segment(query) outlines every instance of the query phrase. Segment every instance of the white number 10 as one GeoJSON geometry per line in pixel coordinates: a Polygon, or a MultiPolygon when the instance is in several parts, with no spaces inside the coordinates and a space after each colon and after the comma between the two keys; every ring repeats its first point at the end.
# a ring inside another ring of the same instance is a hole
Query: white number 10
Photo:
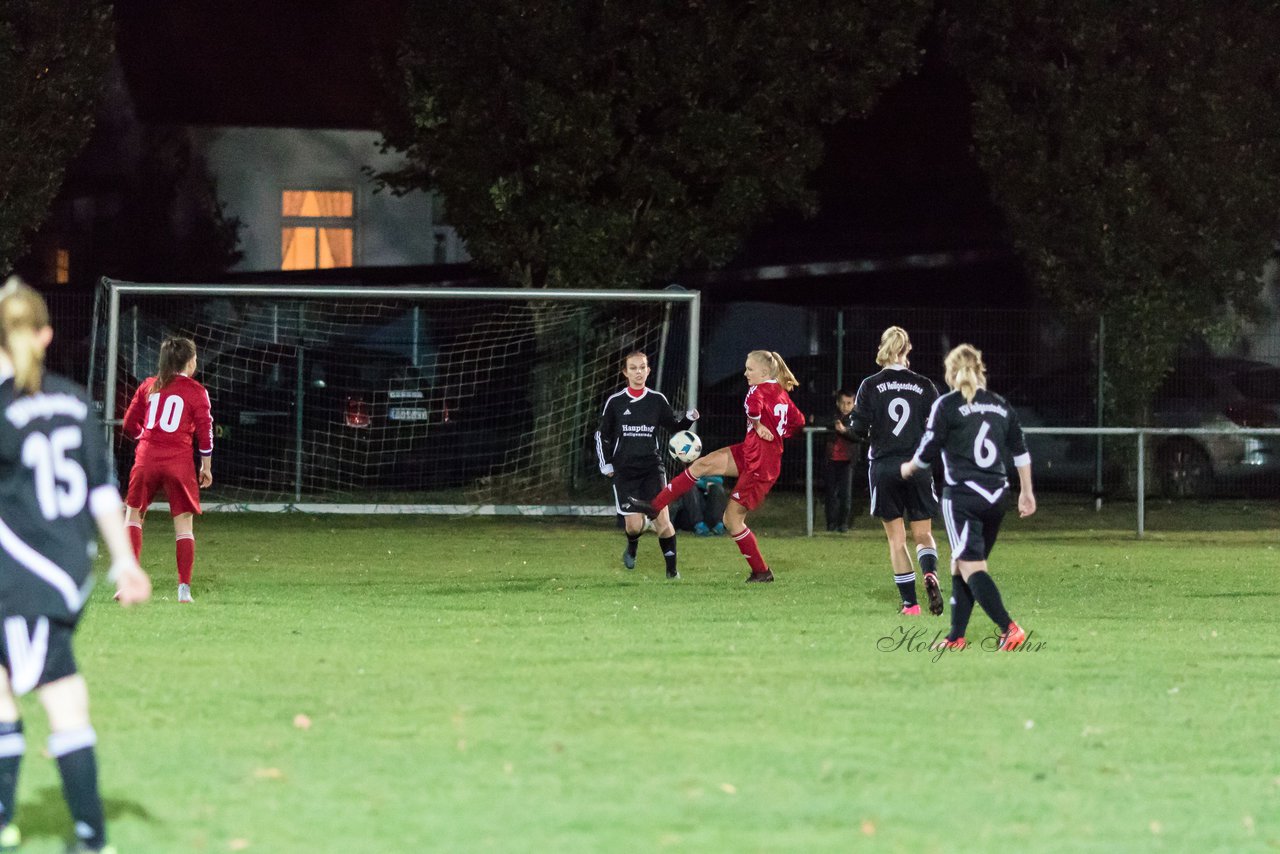
{"type": "MultiPolygon", "coordinates": [[[[169,395],[165,400],[163,410],[160,414],[159,425],[164,432],[174,433],[179,427],[184,406],[182,398],[176,395],[169,395]]],[[[156,426],[157,409],[159,408],[160,393],[148,395],[149,406],[145,428],[150,429],[156,426]]]]}

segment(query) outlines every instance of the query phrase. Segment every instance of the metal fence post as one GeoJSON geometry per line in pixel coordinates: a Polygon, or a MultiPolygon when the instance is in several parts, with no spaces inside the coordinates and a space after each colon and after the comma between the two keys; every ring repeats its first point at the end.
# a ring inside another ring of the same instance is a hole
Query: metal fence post
{"type": "Polygon", "coordinates": [[[1137,512],[1138,516],[1137,525],[1137,538],[1143,538],[1145,529],[1145,430],[1139,429],[1137,435],[1137,512]]]}
{"type": "MultiPolygon", "coordinates": [[[[1096,398],[1096,409],[1097,427],[1104,427],[1104,378],[1105,332],[1105,316],[1099,312],[1098,320],[1097,385],[1095,394],[1096,398]]],[[[1095,469],[1095,512],[1100,512],[1102,505],[1103,473],[1103,437],[1100,433],[1097,437],[1095,469]]]]}
{"type": "Polygon", "coordinates": [[[812,538],[814,531],[814,480],[813,476],[814,462],[814,436],[815,430],[805,429],[806,455],[806,476],[805,480],[806,504],[806,535],[812,538]]]}

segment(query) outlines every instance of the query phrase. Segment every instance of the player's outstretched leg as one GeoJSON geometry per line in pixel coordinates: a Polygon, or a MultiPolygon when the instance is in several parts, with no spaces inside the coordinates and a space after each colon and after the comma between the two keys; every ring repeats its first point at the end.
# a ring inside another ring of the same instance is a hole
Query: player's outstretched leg
{"type": "Polygon", "coordinates": [[[625,503],[621,504],[621,508],[624,512],[631,513],[639,513],[645,515],[648,519],[652,520],[656,519],[661,510],[649,502],[634,496],[627,496],[625,503]]]}

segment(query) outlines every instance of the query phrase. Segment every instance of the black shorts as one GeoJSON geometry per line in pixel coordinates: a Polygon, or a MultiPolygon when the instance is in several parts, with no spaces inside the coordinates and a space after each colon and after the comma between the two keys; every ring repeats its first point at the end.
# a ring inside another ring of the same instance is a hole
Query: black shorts
{"type": "Polygon", "coordinates": [[[906,458],[889,458],[871,461],[868,473],[870,496],[870,507],[869,514],[887,521],[903,518],[910,522],[915,522],[933,518],[938,512],[938,501],[934,486],[932,472],[927,469],[918,470],[909,480],[902,480],[900,469],[906,458]]]}
{"type": "Polygon", "coordinates": [[[616,470],[612,479],[615,501],[615,507],[620,515],[626,515],[620,507],[630,496],[651,502],[666,486],[665,473],[661,467],[655,467],[641,472],[616,470]]]}
{"type": "Polygon", "coordinates": [[[986,560],[993,550],[1006,509],[1005,490],[993,500],[964,488],[945,487],[942,501],[942,513],[950,544],[953,562],[959,560],[974,562],[986,560]]]}
{"type": "Polygon", "coordinates": [[[3,630],[0,634],[0,662],[7,671],[14,696],[21,696],[36,688],[73,674],[77,672],[71,641],[75,628],[74,624],[43,616],[36,617],[7,615],[3,619],[3,630]]]}

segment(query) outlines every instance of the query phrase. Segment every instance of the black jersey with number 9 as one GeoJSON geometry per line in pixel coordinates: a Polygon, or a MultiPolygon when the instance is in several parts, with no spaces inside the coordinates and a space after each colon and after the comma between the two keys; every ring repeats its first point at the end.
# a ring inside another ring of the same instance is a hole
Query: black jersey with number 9
{"type": "Polygon", "coordinates": [[[83,390],[60,376],[45,374],[39,394],[18,394],[11,376],[0,381],[0,609],[5,615],[46,616],[73,619],[81,610],[92,584],[92,562],[97,542],[92,507],[119,505],[119,494],[112,478],[103,431],[83,390]]]}
{"type": "Polygon", "coordinates": [[[908,459],[915,450],[923,433],[930,408],[938,396],[935,386],[929,379],[904,367],[895,365],[888,367],[862,381],[856,395],[854,409],[848,419],[848,425],[856,435],[868,434],[870,441],[869,458],[873,460],[908,459]]]}

